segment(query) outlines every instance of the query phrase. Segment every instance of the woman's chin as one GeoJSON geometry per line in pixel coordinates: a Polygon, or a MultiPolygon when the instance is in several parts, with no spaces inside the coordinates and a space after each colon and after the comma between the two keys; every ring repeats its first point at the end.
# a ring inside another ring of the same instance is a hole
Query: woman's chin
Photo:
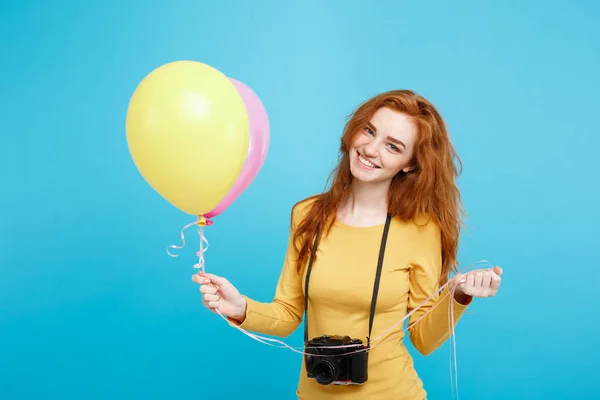
{"type": "Polygon", "coordinates": [[[362,169],[358,168],[351,168],[351,172],[353,176],[353,178],[361,182],[369,183],[370,182],[377,182],[378,178],[377,180],[379,174],[375,173],[378,171],[366,171],[362,169]]]}

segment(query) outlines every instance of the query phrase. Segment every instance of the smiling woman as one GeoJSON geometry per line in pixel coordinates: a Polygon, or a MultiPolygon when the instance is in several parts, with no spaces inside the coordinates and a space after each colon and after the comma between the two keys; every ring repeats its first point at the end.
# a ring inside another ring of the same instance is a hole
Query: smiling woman
{"type": "Polygon", "coordinates": [[[401,171],[407,174],[412,168],[412,155],[417,133],[416,128],[410,117],[403,113],[386,107],[378,109],[364,129],[364,135],[358,135],[352,146],[350,169],[352,174],[362,181],[371,182],[390,180],[401,171]]]}
{"type": "Polygon", "coordinates": [[[341,140],[341,156],[329,191],[299,202],[292,210],[291,229],[286,258],[272,302],[263,303],[242,295],[224,278],[210,274],[195,274],[192,279],[199,284],[205,306],[220,313],[245,330],[283,337],[292,333],[305,317],[305,350],[297,393],[300,399],[376,399],[423,400],[427,394],[414,368],[410,354],[402,342],[404,333],[402,324],[393,325],[409,315],[409,336],[416,349],[427,356],[443,343],[474,297],[495,296],[500,283],[501,268],[471,271],[468,277],[458,275],[448,282],[450,272],[456,269],[458,240],[461,222],[460,195],[455,182],[458,172],[456,155],[441,117],[432,104],[412,91],[398,90],[380,94],[359,106],[345,128],[341,140]],[[356,349],[369,349],[368,354],[356,349]]]}

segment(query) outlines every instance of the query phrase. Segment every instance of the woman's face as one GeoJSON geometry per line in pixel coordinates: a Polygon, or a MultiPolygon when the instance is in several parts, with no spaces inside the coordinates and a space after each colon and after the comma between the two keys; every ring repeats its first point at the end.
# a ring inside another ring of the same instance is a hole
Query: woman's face
{"type": "Polygon", "coordinates": [[[368,123],[356,137],[349,151],[350,165],[351,172],[355,179],[365,182],[376,182],[391,181],[394,176],[401,171],[407,172],[412,169],[411,161],[417,138],[417,129],[410,117],[403,113],[387,108],[379,108],[368,123]]]}

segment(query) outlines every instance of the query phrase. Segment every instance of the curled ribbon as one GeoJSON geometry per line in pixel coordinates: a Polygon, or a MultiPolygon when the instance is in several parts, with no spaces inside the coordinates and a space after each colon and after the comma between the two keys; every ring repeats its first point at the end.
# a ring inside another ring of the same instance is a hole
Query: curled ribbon
{"type": "Polygon", "coordinates": [[[183,249],[186,245],[185,231],[192,226],[197,225],[198,227],[198,232],[200,239],[200,243],[199,250],[195,253],[198,257],[198,262],[194,264],[194,268],[201,269],[202,272],[204,272],[205,263],[204,254],[208,249],[209,244],[208,241],[204,235],[204,227],[212,225],[212,220],[208,219],[207,220],[204,216],[200,216],[197,221],[192,222],[185,225],[180,232],[180,236],[182,241],[182,245],[169,245],[166,250],[169,256],[174,257],[174,258],[179,256],[178,254],[174,254],[169,251],[169,249],[183,249]]]}

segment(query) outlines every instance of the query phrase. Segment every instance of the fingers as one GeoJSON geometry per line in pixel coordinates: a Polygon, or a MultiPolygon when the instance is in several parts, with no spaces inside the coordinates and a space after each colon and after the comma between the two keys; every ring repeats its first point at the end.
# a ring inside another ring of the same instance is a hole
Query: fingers
{"type": "Polygon", "coordinates": [[[217,310],[220,306],[220,305],[219,301],[214,301],[212,302],[206,302],[206,307],[210,309],[213,311],[217,310]]]}
{"type": "Polygon", "coordinates": [[[455,287],[457,286],[458,291],[463,294],[469,296],[473,296],[473,292],[474,282],[475,277],[473,273],[468,273],[465,275],[457,275],[457,279],[458,283],[455,287]]]}
{"type": "Polygon", "coordinates": [[[501,267],[497,266],[496,265],[493,269],[494,272],[499,276],[501,276],[503,273],[503,269],[501,267]]]}
{"type": "Polygon", "coordinates": [[[220,288],[216,285],[211,282],[211,280],[199,273],[192,276],[192,280],[196,283],[200,284],[199,290],[202,295],[202,301],[203,305],[213,312],[220,307],[221,296],[219,292],[220,288]]]}
{"type": "Polygon", "coordinates": [[[207,308],[212,309],[218,309],[220,306],[220,296],[216,295],[204,295],[203,298],[203,303],[207,308]]]}
{"type": "Polygon", "coordinates": [[[487,297],[492,294],[491,287],[492,279],[492,275],[494,275],[494,273],[490,270],[486,270],[486,271],[482,273],[482,278],[481,285],[482,295],[483,297],[487,297]]]}
{"type": "Polygon", "coordinates": [[[218,290],[216,288],[207,286],[201,286],[200,291],[203,293],[202,298],[203,305],[213,311],[220,307],[221,296],[218,294],[218,290]]]}
{"type": "Polygon", "coordinates": [[[498,274],[496,268],[493,269],[479,270],[472,271],[467,274],[466,281],[462,287],[462,291],[466,294],[476,297],[482,297],[482,298],[494,296],[497,292],[501,281],[500,275],[502,271],[498,274]]]}
{"type": "Polygon", "coordinates": [[[199,273],[192,276],[192,280],[197,283],[204,284],[208,284],[210,283],[216,285],[221,288],[224,294],[234,294],[236,291],[235,287],[229,282],[226,278],[218,276],[212,274],[199,272],[199,273]]]}
{"type": "Polygon", "coordinates": [[[239,292],[226,278],[217,276],[210,274],[204,274],[205,277],[209,279],[211,283],[217,285],[222,295],[227,299],[236,298],[239,296],[239,292]]]}
{"type": "Polygon", "coordinates": [[[451,284],[450,289],[453,290],[457,289],[459,286],[463,287],[466,282],[467,277],[463,274],[458,274],[453,278],[453,282],[451,284]]]}
{"type": "Polygon", "coordinates": [[[474,272],[474,282],[473,287],[476,289],[481,289],[482,287],[483,278],[484,274],[482,271],[478,271],[474,272]]]}
{"type": "Polygon", "coordinates": [[[214,275],[215,274],[205,273],[204,273],[199,276],[203,276],[212,282],[218,285],[225,285],[229,284],[229,283],[226,278],[214,275]]]}
{"type": "Polygon", "coordinates": [[[199,272],[199,273],[193,275],[192,280],[200,285],[199,291],[202,293],[202,304],[214,312],[224,312],[219,308],[222,307],[229,309],[232,307],[236,307],[240,309],[243,307],[245,313],[245,299],[241,296],[237,290],[227,279],[211,274],[199,272]]]}
{"type": "Polygon", "coordinates": [[[220,301],[205,301],[203,298],[202,303],[203,305],[212,312],[216,312],[216,311],[220,306],[220,301]]]}
{"type": "MultiPolygon", "coordinates": [[[[193,281],[201,285],[208,285],[208,287],[214,287],[218,289],[223,289],[223,285],[218,283],[218,282],[213,279],[210,279],[206,277],[201,273],[200,273],[192,275],[192,279],[193,281]]],[[[226,282],[227,281],[223,278],[218,281],[222,282],[226,282]]]]}
{"type": "Polygon", "coordinates": [[[199,272],[199,273],[193,275],[192,278],[193,281],[200,284],[204,284],[213,283],[217,285],[223,285],[228,284],[228,283],[227,279],[211,274],[199,272]]]}
{"type": "Polygon", "coordinates": [[[497,291],[500,285],[501,281],[500,275],[499,275],[495,273],[491,275],[491,282],[490,286],[492,290],[497,291]]]}
{"type": "Polygon", "coordinates": [[[467,273],[467,278],[465,283],[465,287],[470,290],[471,288],[472,290],[475,286],[474,281],[475,283],[475,277],[473,273],[469,273],[468,275],[467,273]]]}
{"type": "Polygon", "coordinates": [[[192,281],[199,284],[209,284],[210,282],[210,280],[204,277],[198,273],[199,274],[194,274],[192,277],[192,281]]]}
{"type": "Polygon", "coordinates": [[[214,295],[218,293],[219,288],[213,285],[201,285],[199,289],[201,293],[206,294],[214,295]]]}
{"type": "Polygon", "coordinates": [[[209,308],[218,308],[221,297],[219,293],[219,288],[214,285],[210,284],[205,284],[200,286],[199,291],[203,294],[202,298],[203,300],[209,308]]]}
{"type": "Polygon", "coordinates": [[[220,301],[221,297],[217,294],[204,294],[202,297],[204,301],[209,302],[216,302],[220,301]]]}

